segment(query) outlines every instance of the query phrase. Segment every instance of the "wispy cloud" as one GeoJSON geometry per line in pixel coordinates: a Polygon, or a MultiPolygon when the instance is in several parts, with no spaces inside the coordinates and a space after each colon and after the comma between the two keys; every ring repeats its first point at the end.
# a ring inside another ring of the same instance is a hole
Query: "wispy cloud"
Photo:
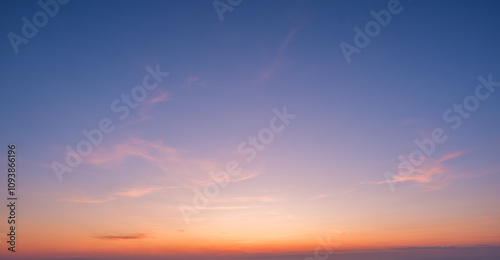
{"type": "Polygon", "coordinates": [[[412,173],[407,176],[401,175],[397,175],[394,179],[399,182],[410,181],[421,183],[427,183],[426,187],[427,191],[440,189],[446,187],[450,183],[453,178],[453,171],[443,163],[449,160],[457,157],[463,154],[463,152],[455,152],[446,155],[437,160],[434,160],[430,158],[426,158],[421,166],[415,169],[413,173],[412,173]]]}
{"type": "Polygon", "coordinates": [[[211,207],[205,207],[204,210],[206,209],[207,210],[240,210],[244,209],[257,208],[261,206],[213,206],[211,207]]]}
{"type": "Polygon", "coordinates": [[[158,89],[157,94],[153,94],[154,96],[140,103],[137,108],[137,112],[131,111],[129,117],[117,127],[122,128],[132,125],[134,125],[148,121],[152,118],[151,114],[154,109],[154,106],[159,103],[165,102],[170,100],[170,95],[165,91],[161,89],[158,89]]]}
{"type": "Polygon", "coordinates": [[[208,83],[206,81],[202,80],[197,76],[191,76],[193,77],[188,77],[186,80],[187,84],[182,87],[190,88],[188,87],[207,87],[208,85],[208,83]]]}
{"type": "Polygon", "coordinates": [[[457,152],[450,153],[437,160],[436,162],[439,163],[455,158],[460,156],[465,153],[463,152],[465,151],[455,151],[457,152]]]}
{"type": "Polygon", "coordinates": [[[308,200],[315,200],[320,199],[337,195],[347,194],[348,193],[354,192],[357,190],[355,189],[351,189],[336,193],[327,193],[318,195],[311,198],[308,200]]]}
{"type": "Polygon", "coordinates": [[[156,187],[148,187],[144,188],[136,188],[125,190],[127,191],[113,193],[114,195],[121,196],[136,198],[144,196],[144,195],[159,191],[163,190],[166,188],[156,187]]]}
{"type": "MultiPolygon", "coordinates": [[[[415,168],[413,172],[407,175],[397,174],[390,180],[371,182],[363,182],[359,184],[372,184],[376,185],[401,182],[412,182],[421,187],[426,191],[433,191],[441,189],[449,185],[454,179],[458,179],[470,176],[466,174],[460,174],[453,168],[446,164],[449,160],[459,157],[464,154],[464,151],[457,151],[445,155],[436,160],[428,157],[426,157],[421,165],[415,168]]],[[[395,170],[397,173],[397,168],[395,170]]]]}
{"type": "Polygon", "coordinates": [[[86,196],[82,196],[84,197],[74,197],[59,199],[56,201],[63,202],[84,203],[105,203],[114,200],[114,198],[98,199],[93,198],[86,196]]]}
{"type": "Polygon", "coordinates": [[[59,202],[84,203],[89,203],[93,204],[104,203],[120,199],[120,197],[138,198],[148,194],[165,190],[170,189],[174,189],[178,187],[173,186],[169,186],[161,187],[156,186],[152,187],[141,187],[135,188],[123,189],[123,191],[115,192],[110,192],[112,194],[103,199],[99,198],[95,198],[90,196],[72,196],[67,198],[63,198],[56,200],[59,202]]]}
{"type": "Polygon", "coordinates": [[[147,238],[148,237],[144,234],[131,234],[127,235],[108,235],[96,236],[95,238],[101,239],[104,240],[134,240],[147,238]]]}
{"type": "Polygon", "coordinates": [[[311,198],[308,200],[315,200],[323,198],[328,197],[335,195],[336,194],[330,193],[326,194],[321,194],[311,198]]]}
{"type": "MultiPolygon", "coordinates": [[[[181,153],[175,148],[164,145],[162,141],[149,141],[141,139],[131,138],[110,147],[101,146],[87,158],[86,162],[110,170],[119,170],[123,163],[128,159],[132,157],[142,158],[150,164],[165,173],[164,179],[171,181],[176,186],[191,188],[203,186],[215,182],[211,177],[210,172],[216,172],[224,168],[217,163],[206,159],[198,159],[188,158],[181,153]]],[[[243,171],[239,176],[232,176],[230,182],[235,182],[240,181],[258,176],[260,172],[249,172],[243,171]]],[[[137,190],[126,194],[139,194],[137,190]]]]}
{"type": "Polygon", "coordinates": [[[292,42],[295,35],[299,28],[294,28],[292,29],[291,29],[287,36],[280,45],[276,54],[269,65],[263,70],[259,73],[258,80],[261,81],[265,81],[267,80],[275,74],[277,73],[277,72],[283,64],[284,52],[288,45],[292,42]]]}
{"type": "Polygon", "coordinates": [[[282,201],[282,199],[273,197],[263,196],[246,196],[242,197],[224,198],[222,198],[214,199],[215,202],[224,202],[222,203],[229,202],[235,202],[239,203],[250,202],[254,202],[265,203],[282,201]]]}
{"type": "Polygon", "coordinates": [[[169,98],[169,96],[167,92],[162,90],[163,89],[159,89],[159,95],[153,98],[148,101],[148,104],[152,105],[158,103],[164,102],[168,100],[169,98]]]}

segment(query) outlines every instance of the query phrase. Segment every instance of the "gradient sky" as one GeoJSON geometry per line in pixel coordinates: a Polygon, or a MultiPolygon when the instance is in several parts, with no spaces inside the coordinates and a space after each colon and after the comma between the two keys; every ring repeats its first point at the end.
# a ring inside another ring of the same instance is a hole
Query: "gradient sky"
{"type": "MultiPolygon", "coordinates": [[[[498,33],[500,4],[496,1],[401,1],[402,12],[393,15],[389,24],[347,63],[338,44],[345,42],[353,45],[354,26],[362,28],[373,19],[369,12],[387,9],[388,0],[366,1],[279,1],[245,0],[220,20],[211,0],[143,1],[73,1],[60,7],[59,12],[15,53],[7,36],[9,32],[21,35],[22,17],[32,18],[41,8],[36,1],[0,1],[0,73],[2,126],[1,132],[1,161],[6,165],[7,143],[18,144],[18,245],[16,254],[7,251],[6,235],[0,235],[1,259],[136,256],[140,259],[167,255],[211,257],[220,254],[298,254],[297,260],[312,255],[319,239],[331,238],[339,255],[354,251],[385,253],[419,251],[414,258],[461,255],[476,259],[500,256],[500,135],[500,91],[494,92],[454,131],[442,114],[474,93],[480,75],[500,82],[500,37],[498,33]],[[75,147],[84,137],[81,131],[97,128],[102,118],[109,118],[116,128],[60,182],[51,165],[54,161],[65,163],[66,146],[75,147]],[[224,170],[228,161],[238,161],[243,171],[187,223],[178,209],[180,204],[191,205],[196,191],[212,182],[209,173],[224,170]],[[395,179],[392,192],[383,174],[388,171],[397,172],[399,155],[405,158],[417,147],[413,140],[429,138],[434,128],[442,128],[448,136],[410,177],[395,179]],[[142,83],[147,66],[171,73],[122,121],[109,105],[142,83]],[[284,109],[297,116],[249,163],[237,146],[269,125],[275,110],[284,109]]],[[[0,207],[0,234],[8,234],[7,207],[0,207]]],[[[4,201],[7,186],[4,166],[0,183],[4,201]]]]}

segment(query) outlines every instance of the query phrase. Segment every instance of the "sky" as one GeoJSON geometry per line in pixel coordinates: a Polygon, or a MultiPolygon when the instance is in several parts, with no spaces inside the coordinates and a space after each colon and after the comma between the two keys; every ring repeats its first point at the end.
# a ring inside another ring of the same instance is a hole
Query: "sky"
{"type": "Polygon", "coordinates": [[[324,259],[497,259],[500,255],[500,135],[500,67],[500,36],[498,32],[500,4],[496,1],[355,0],[275,1],[252,0],[86,1],[23,1],[5,0],[0,2],[0,90],[2,121],[0,159],[2,163],[0,183],[2,203],[8,204],[8,145],[15,145],[16,165],[16,224],[8,223],[9,207],[0,207],[0,259],[324,259]],[[15,227],[15,247],[9,242],[11,227],[15,227]]]}

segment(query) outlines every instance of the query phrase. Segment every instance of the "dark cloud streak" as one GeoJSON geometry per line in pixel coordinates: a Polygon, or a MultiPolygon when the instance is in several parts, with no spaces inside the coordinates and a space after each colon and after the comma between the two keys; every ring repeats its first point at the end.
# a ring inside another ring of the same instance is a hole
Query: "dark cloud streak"
{"type": "Polygon", "coordinates": [[[96,238],[104,240],[126,240],[137,239],[141,239],[146,238],[146,235],[144,234],[131,234],[129,235],[110,235],[96,236],[96,238]]]}

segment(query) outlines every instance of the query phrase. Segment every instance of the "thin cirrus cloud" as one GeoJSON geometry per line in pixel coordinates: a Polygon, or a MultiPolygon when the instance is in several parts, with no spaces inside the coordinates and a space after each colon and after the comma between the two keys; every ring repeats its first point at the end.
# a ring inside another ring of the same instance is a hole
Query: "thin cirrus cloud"
{"type": "MultiPolygon", "coordinates": [[[[243,174],[235,176],[232,176],[228,179],[230,180],[224,180],[225,183],[226,181],[231,183],[238,182],[254,178],[262,174],[263,170],[255,170],[251,171],[251,172],[244,169],[242,171],[243,174]]],[[[214,183],[214,179],[206,179],[206,180],[199,182],[199,186],[205,186],[214,183]]]]}
{"type": "MultiPolygon", "coordinates": [[[[101,167],[110,170],[119,170],[125,160],[131,157],[142,158],[151,166],[153,166],[165,173],[164,179],[169,181],[174,184],[169,186],[191,188],[203,186],[215,182],[211,177],[210,172],[217,172],[223,168],[213,161],[205,159],[197,159],[187,158],[176,149],[163,144],[163,141],[150,141],[134,138],[130,138],[109,148],[106,148],[102,146],[88,157],[87,163],[101,167]]],[[[230,182],[235,182],[257,177],[261,172],[251,172],[243,171],[243,173],[230,179],[230,182]]],[[[132,192],[122,194],[141,194],[137,190],[132,192]]],[[[142,192],[152,192],[150,190],[142,192]]]]}
{"type": "Polygon", "coordinates": [[[463,153],[464,155],[464,151],[455,151],[457,152],[450,153],[444,156],[438,160],[436,161],[439,163],[443,162],[450,159],[454,159],[453,158],[461,156],[463,153]]]}
{"type": "Polygon", "coordinates": [[[202,80],[197,76],[193,76],[186,79],[187,83],[183,87],[189,88],[190,87],[207,87],[208,85],[208,83],[206,81],[202,80]]]}
{"type": "Polygon", "coordinates": [[[58,199],[57,201],[62,202],[82,203],[89,203],[93,204],[100,203],[105,203],[114,200],[114,198],[108,197],[110,198],[103,199],[99,199],[88,197],[89,196],[78,197],[72,196],[74,197],[58,199]]]}
{"type": "Polygon", "coordinates": [[[267,80],[276,74],[280,68],[283,64],[284,54],[286,47],[292,42],[295,35],[298,30],[298,28],[293,28],[288,34],[287,36],[281,44],[278,49],[278,51],[274,58],[272,60],[269,66],[268,66],[262,71],[260,73],[258,77],[258,81],[262,82],[267,80]]]}
{"type": "Polygon", "coordinates": [[[158,95],[150,100],[146,103],[151,105],[167,101],[169,100],[169,94],[161,89],[159,89],[159,95],[158,95]]]}
{"type": "Polygon", "coordinates": [[[120,128],[126,127],[130,125],[134,125],[145,122],[152,118],[150,115],[153,108],[156,104],[168,101],[170,100],[170,95],[165,91],[161,89],[158,89],[158,94],[152,98],[142,102],[139,104],[137,114],[134,116],[132,111],[128,119],[118,126],[120,128]]]}
{"type": "Polygon", "coordinates": [[[321,194],[313,197],[308,200],[315,200],[327,197],[333,196],[336,194],[329,193],[327,194],[321,194]]]}
{"type": "Polygon", "coordinates": [[[336,195],[346,194],[349,193],[354,192],[357,190],[355,189],[351,189],[336,193],[331,193],[321,194],[313,197],[308,200],[316,200],[324,198],[329,197],[336,195]]]}
{"type": "Polygon", "coordinates": [[[212,206],[208,207],[205,207],[204,210],[236,210],[249,209],[254,208],[258,208],[261,206],[212,206]]]}
{"type": "Polygon", "coordinates": [[[158,187],[148,187],[144,188],[134,188],[126,190],[127,191],[113,193],[114,195],[128,197],[134,198],[138,198],[151,193],[160,191],[164,190],[168,188],[174,188],[172,187],[168,187],[164,188],[158,187]]]}
{"type": "Polygon", "coordinates": [[[261,203],[276,202],[282,201],[284,199],[274,197],[264,196],[242,196],[242,197],[222,198],[214,199],[215,202],[220,202],[224,203],[229,202],[236,202],[240,203],[249,202],[257,202],[261,203]]]}
{"type": "Polygon", "coordinates": [[[59,202],[84,203],[88,203],[93,204],[104,203],[116,200],[120,198],[120,197],[139,198],[152,193],[162,191],[168,189],[172,189],[177,187],[171,186],[165,187],[146,187],[126,189],[124,191],[111,193],[113,194],[104,199],[93,198],[89,196],[74,196],[67,198],[63,198],[56,200],[59,202]]]}
{"type": "Polygon", "coordinates": [[[94,238],[105,240],[134,240],[147,238],[148,237],[144,234],[129,234],[127,235],[107,235],[97,236],[94,238]]]}
{"type": "Polygon", "coordinates": [[[359,184],[372,184],[377,185],[390,183],[407,182],[411,182],[427,191],[433,191],[441,189],[449,185],[453,180],[470,177],[470,175],[457,173],[457,170],[447,164],[449,160],[456,158],[464,154],[464,151],[454,151],[456,152],[449,153],[436,160],[428,157],[424,157],[423,163],[419,166],[415,167],[414,171],[407,175],[399,174],[395,175],[392,180],[388,180],[375,182],[363,182],[359,184]]]}
{"type": "Polygon", "coordinates": [[[455,175],[455,171],[450,167],[445,164],[445,162],[454,158],[458,157],[464,153],[460,151],[444,155],[444,156],[437,160],[434,160],[430,158],[426,158],[421,166],[415,169],[409,176],[397,175],[394,180],[398,182],[412,181],[417,183],[427,191],[439,190],[449,185],[453,179],[458,178],[459,175],[455,175]]]}

